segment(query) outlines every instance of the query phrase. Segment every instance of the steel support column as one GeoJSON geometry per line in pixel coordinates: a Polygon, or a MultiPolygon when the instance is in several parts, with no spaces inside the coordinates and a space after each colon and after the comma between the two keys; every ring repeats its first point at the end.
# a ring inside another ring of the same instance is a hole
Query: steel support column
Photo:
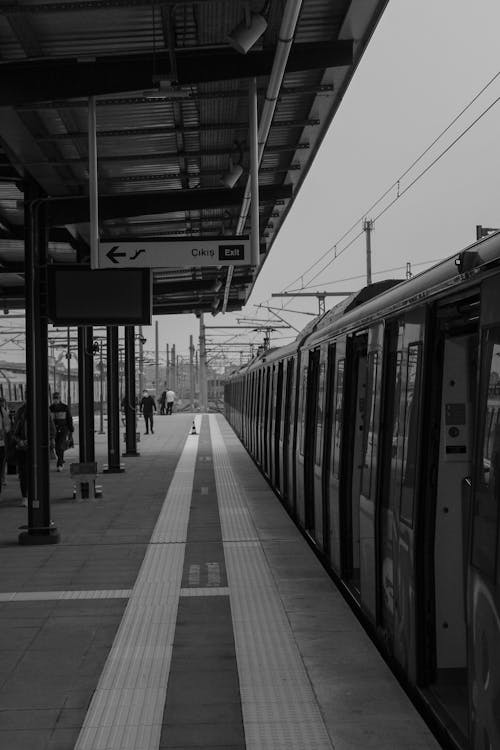
{"type": "Polygon", "coordinates": [[[124,406],[125,418],[125,435],[126,451],[121,455],[128,456],[139,456],[137,449],[136,398],[135,367],[135,330],[133,325],[129,325],[125,327],[125,402],[124,406]]]}
{"type": "Polygon", "coordinates": [[[25,185],[25,289],[26,311],[26,406],[28,447],[26,461],[28,484],[28,524],[18,537],[20,545],[52,544],[60,540],[59,532],[51,520],[49,471],[48,348],[47,323],[47,243],[46,204],[45,199],[40,197],[39,191],[31,182],[25,185]]]}
{"type": "Polygon", "coordinates": [[[118,326],[107,326],[107,404],[108,448],[108,466],[104,470],[105,473],[118,473],[124,470],[120,463],[120,451],[119,446],[120,436],[119,432],[120,424],[119,383],[119,366],[118,331],[118,326]]]}
{"type": "Polygon", "coordinates": [[[95,462],[94,425],[94,371],[93,348],[93,326],[79,326],[78,331],[78,372],[79,394],[79,457],[80,463],[95,462]]]}

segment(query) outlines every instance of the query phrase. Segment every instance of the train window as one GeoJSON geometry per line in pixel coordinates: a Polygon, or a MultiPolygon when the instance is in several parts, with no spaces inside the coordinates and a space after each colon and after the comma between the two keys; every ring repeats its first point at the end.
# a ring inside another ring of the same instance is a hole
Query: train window
{"type": "Polygon", "coordinates": [[[343,387],[344,379],[345,359],[340,359],[337,364],[337,373],[336,382],[335,401],[334,424],[335,426],[334,441],[334,459],[332,467],[332,473],[335,473],[335,470],[339,471],[340,463],[341,438],[342,434],[343,422],[342,413],[343,415],[343,387]]]}
{"type": "Polygon", "coordinates": [[[368,356],[366,396],[365,413],[367,417],[364,422],[363,451],[362,493],[364,497],[371,498],[372,492],[372,480],[374,465],[377,455],[376,442],[378,431],[378,420],[380,391],[378,359],[378,352],[371,352],[368,356]]]}
{"type": "Polygon", "coordinates": [[[498,525],[498,510],[500,502],[500,327],[486,331],[482,349],[482,368],[479,412],[480,418],[479,446],[480,454],[476,468],[472,555],[472,564],[493,579],[495,578],[497,551],[498,525]]]}
{"type": "Polygon", "coordinates": [[[402,431],[402,448],[401,453],[402,461],[401,474],[400,519],[409,526],[413,526],[413,512],[416,478],[419,421],[421,354],[422,347],[420,343],[409,344],[407,351],[405,396],[403,400],[404,410],[403,421],[401,425],[402,431]]]}
{"type": "Polygon", "coordinates": [[[316,457],[315,461],[316,465],[320,466],[322,462],[322,447],[323,449],[322,440],[323,432],[324,410],[325,377],[325,372],[326,370],[325,363],[321,363],[319,369],[318,393],[316,415],[316,457]]]}

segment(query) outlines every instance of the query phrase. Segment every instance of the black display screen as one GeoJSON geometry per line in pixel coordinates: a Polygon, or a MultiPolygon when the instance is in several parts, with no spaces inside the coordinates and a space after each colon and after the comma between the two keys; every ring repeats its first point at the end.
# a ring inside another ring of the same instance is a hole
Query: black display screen
{"type": "Polygon", "coordinates": [[[48,270],[48,318],[54,325],[150,325],[152,320],[151,269],[114,270],[116,269],[94,270],[81,266],[65,266],[49,265],[48,270]]]}

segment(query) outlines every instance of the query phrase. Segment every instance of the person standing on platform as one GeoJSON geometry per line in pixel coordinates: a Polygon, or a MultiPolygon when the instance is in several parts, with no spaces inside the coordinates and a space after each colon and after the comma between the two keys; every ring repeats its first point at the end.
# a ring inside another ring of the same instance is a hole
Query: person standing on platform
{"type": "Polygon", "coordinates": [[[2,396],[0,399],[0,480],[1,482],[0,487],[6,484],[5,476],[7,452],[7,445],[9,437],[9,433],[11,432],[11,420],[6,405],[6,400],[2,396]]]}
{"type": "Polygon", "coordinates": [[[160,397],[160,413],[161,415],[165,415],[166,405],[166,391],[163,391],[160,397]]]}
{"type": "Polygon", "coordinates": [[[171,416],[172,412],[175,399],[175,392],[172,390],[168,389],[166,393],[166,414],[171,416]]]}
{"type": "Polygon", "coordinates": [[[153,412],[156,411],[156,404],[154,398],[150,395],[149,395],[147,390],[143,390],[143,396],[140,403],[140,410],[143,415],[145,423],[145,434],[149,434],[149,428],[151,432],[154,435],[153,422],[153,412]]]}
{"type": "Polygon", "coordinates": [[[69,407],[60,400],[60,393],[54,392],[53,397],[53,401],[49,408],[52,415],[55,428],[55,450],[57,458],[57,472],[62,471],[64,463],[64,452],[68,446],[71,446],[73,440],[72,436],[74,429],[72,416],[69,407]]]}
{"type": "Polygon", "coordinates": [[[21,506],[27,507],[28,503],[27,459],[28,440],[27,439],[26,408],[26,402],[19,407],[15,415],[12,429],[12,433],[15,446],[15,451],[16,461],[22,499],[21,500],[21,506]]]}

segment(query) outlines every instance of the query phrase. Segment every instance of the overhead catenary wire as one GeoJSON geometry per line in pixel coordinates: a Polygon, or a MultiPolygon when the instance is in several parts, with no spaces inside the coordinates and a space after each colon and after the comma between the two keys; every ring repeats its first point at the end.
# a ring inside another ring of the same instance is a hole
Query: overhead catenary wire
{"type": "MultiPolygon", "coordinates": [[[[336,279],[328,281],[323,281],[319,284],[315,285],[309,285],[309,288],[313,288],[316,286],[321,288],[332,284],[338,284],[359,279],[365,279],[367,274],[363,273],[348,277],[345,277],[341,279],[336,279]]],[[[398,266],[381,270],[373,273],[373,275],[383,275],[401,270],[406,270],[406,264],[404,265],[398,266]]],[[[443,258],[439,258],[435,259],[431,259],[412,264],[412,268],[438,263],[443,258]]],[[[290,293],[303,291],[300,289],[294,290],[292,289],[290,293]]],[[[287,310],[287,312],[302,312],[300,311],[295,311],[287,310]]],[[[315,315],[315,313],[307,313],[305,314],[315,315]]]]}
{"type": "Polygon", "coordinates": [[[389,204],[372,219],[374,222],[383,215],[412,187],[491,110],[500,100],[499,96],[492,102],[423,170],[401,191],[400,183],[428,153],[478,99],[496,80],[500,75],[499,70],[474,96],[439,134],[387,189],[363,213],[342,235],[334,244],[329,246],[325,252],[294,280],[284,287],[282,291],[288,290],[295,283],[302,281],[301,289],[308,288],[314,280],[364,234],[364,230],[359,231],[347,245],[338,250],[338,247],[364,219],[370,213],[389,195],[391,191],[397,188],[397,194],[389,204]],[[302,278],[319,264],[333,249],[335,252],[334,257],[329,260],[305,285],[302,278]]]}

